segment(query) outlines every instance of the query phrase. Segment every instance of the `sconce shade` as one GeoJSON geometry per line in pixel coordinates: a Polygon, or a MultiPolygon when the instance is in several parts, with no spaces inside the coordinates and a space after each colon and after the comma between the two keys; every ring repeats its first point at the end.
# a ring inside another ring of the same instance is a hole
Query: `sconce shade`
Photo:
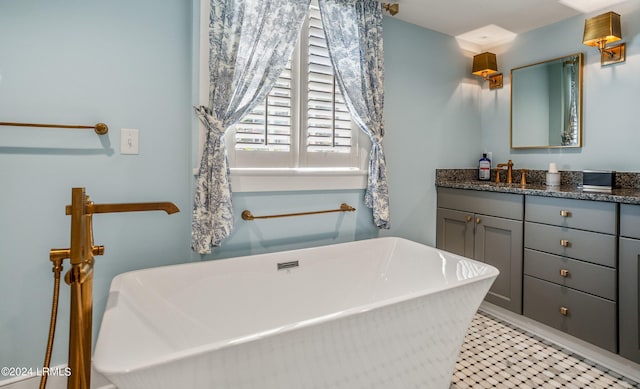
{"type": "Polygon", "coordinates": [[[490,74],[495,73],[498,71],[496,55],[490,52],[486,52],[474,56],[473,59],[472,74],[485,77],[490,74]]]}
{"type": "Polygon", "coordinates": [[[392,16],[396,15],[399,11],[399,4],[397,3],[382,3],[383,9],[387,11],[392,16]]]}
{"type": "Polygon", "coordinates": [[[584,29],[583,42],[585,45],[598,47],[601,50],[605,48],[606,44],[622,39],[620,19],[620,15],[614,12],[608,12],[601,15],[585,20],[585,25],[584,29]]]}

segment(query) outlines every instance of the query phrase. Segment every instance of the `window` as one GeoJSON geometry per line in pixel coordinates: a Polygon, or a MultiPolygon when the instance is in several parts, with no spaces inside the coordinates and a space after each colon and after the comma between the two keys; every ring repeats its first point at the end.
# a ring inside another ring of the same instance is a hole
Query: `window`
{"type": "MultiPolygon", "coordinates": [[[[234,191],[320,189],[341,189],[364,188],[366,184],[365,159],[367,154],[363,147],[369,147],[369,142],[352,120],[335,80],[322,27],[320,12],[316,0],[312,0],[310,10],[301,31],[297,45],[285,69],[266,98],[239,122],[227,132],[226,137],[228,158],[232,174],[232,187],[234,191]]],[[[204,50],[204,56],[205,68],[209,52],[204,50]]],[[[208,76],[200,79],[208,80],[208,76]]]]}

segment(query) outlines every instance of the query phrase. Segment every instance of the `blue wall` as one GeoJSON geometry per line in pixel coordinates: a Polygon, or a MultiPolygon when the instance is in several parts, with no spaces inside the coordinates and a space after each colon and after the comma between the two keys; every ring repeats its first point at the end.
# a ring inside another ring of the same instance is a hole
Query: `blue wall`
{"type": "Polygon", "coordinates": [[[480,159],[478,145],[481,141],[480,114],[478,107],[480,92],[478,81],[470,74],[470,61],[459,48],[454,38],[387,17],[384,24],[385,74],[385,128],[387,132],[384,141],[388,167],[391,204],[391,230],[383,231],[382,235],[400,236],[431,245],[435,245],[435,229],[436,197],[434,184],[436,168],[453,168],[473,166],[480,159]]]}
{"type": "MultiPolygon", "coordinates": [[[[69,246],[69,217],[65,215],[65,205],[70,204],[71,187],[83,187],[96,203],[174,201],[183,212],[169,216],[160,212],[95,215],[94,220],[96,243],[105,245],[105,255],[96,259],[95,285],[96,329],[102,314],[110,281],[117,274],[130,270],[191,260],[189,240],[191,192],[192,56],[192,6],[189,0],[165,0],[160,3],[152,0],[66,0],[62,1],[6,0],[0,3],[0,121],[75,124],[93,124],[104,120],[110,127],[109,135],[99,137],[91,130],[38,129],[0,127],[0,358],[0,366],[38,366],[42,361],[47,333],[53,281],[48,253],[51,248],[69,246]],[[122,127],[140,129],[140,155],[119,155],[119,134],[122,127]]],[[[63,283],[53,364],[65,363],[68,332],[68,287],[63,283]]]]}
{"type": "Polygon", "coordinates": [[[520,35],[511,44],[491,50],[498,55],[498,66],[504,74],[504,88],[492,92],[485,87],[482,92],[481,108],[482,116],[482,148],[493,151],[494,162],[505,162],[512,158],[516,168],[547,169],[549,162],[556,162],[561,170],[603,169],[640,172],[640,159],[637,154],[640,143],[640,132],[638,128],[638,97],[640,90],[640,1],[628,1],[605,10],[586,15],[580,15],[565,21],[520,35]],[[509,149],[510,119],[510,69],[579,52],[585,55],[583,87],[583,148],[571,150],[538,149],[532,150],[513,150],[509,149]],[[623,40],[626,44],[627,59],[624,63],[601,67],[599,51],[581,44],[585,18],[610,10],[621,14],[623,40]]]}

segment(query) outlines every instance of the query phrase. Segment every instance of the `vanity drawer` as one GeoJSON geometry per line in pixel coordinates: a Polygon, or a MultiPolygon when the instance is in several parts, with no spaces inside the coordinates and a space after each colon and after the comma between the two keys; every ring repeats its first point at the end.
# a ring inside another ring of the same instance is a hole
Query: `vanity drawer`
{"type": "Polygon", "coordinates": [[[620,204],[620,236],[626,237],[640,239],[640,205],[620,204]]]}
{"type": "Polygon", "coordinates": [[[438,188],[438,207],[506,218],[518,220],[523,220],[523,208],[524,196],[516,194],[489,192],[461,189],[446,188],[438,188]]]}
{"type": "Polygon", "coordinates": [[[525,247],[545,252],[578,259],[605,266],[616,267],[616,257],[617,251],[616,236],[592,232],[542,224],[527,222],[525,224],[525,247]]]}
{"type": "Polygon", "coordinates": [[[558,285],[525,275],[524,279],[523,310],[524,315],[612,352],[617,352],[617,336],[616,303],[563,286],[558,285]],[[563,308],[566,309],[563,315],[563,308]]]}
{"type": "Polygon", "coordinates": [[[524,256],[524,273],[538,278],[575,289],[604,298],[611,300],[616,301],[616,283],[617,275],[615,269],[582,261],[567,258],[530,249],[525,249],[524,256]]]}
{"type": "Polygon", "coordinates": [[[554,225],[610,234],[616,234],[617,219],[615,203],[584,200],[553,198],[537,196],[527,196],[525,207],[525,220],[529,221],[546,224],[554,225]]]}

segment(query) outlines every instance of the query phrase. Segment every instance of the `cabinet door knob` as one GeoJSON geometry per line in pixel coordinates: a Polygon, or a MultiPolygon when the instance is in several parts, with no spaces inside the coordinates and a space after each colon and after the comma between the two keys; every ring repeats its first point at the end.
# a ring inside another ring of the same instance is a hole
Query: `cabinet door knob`
{"type": "Polygon", "coordinates": [[[561,269],[560,271],[560,275],[563,277],[568,277],[569,275],[569,271],[566,269],[561,269]]]}
{"type": "Polygon", "coordinates": [[[567,217],[571,216],[571,212],[567,210],[562,210],[561,209],[560,214],[563,217],[567,217]]]}
{"type": "Polygon", "coordinates": [[[564,247],[568,247],[570,246],[570,242],[567,240],[564,239],[560,240],[560,245],[564,247]]]}
{"type": "Polygon", "coordinates": [[[475,224],[480,224],[481,222],[481,220],[478,216],[475,221],[477,223],[475,224]]]}
{"type": "Polygon", "coordinates": [[[467,215],[465,219],[466,219],[466,222],[471,222],[473,218],[471,217],[473,216],[467,215]]]}
{"type": "Polygon", "coordinates": [[[566,307],[561,307],[559,311],[560,311],[560,314],[564,315],[562,316],[567,316],[569,313],[569,309],[566,307]]]}

